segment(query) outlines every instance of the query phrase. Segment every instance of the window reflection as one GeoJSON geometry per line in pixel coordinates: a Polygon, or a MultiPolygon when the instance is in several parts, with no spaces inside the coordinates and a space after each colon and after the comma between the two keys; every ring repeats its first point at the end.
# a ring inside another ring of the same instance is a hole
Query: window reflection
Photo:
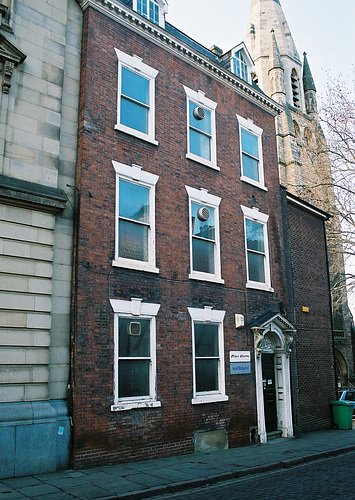
{"type": "Polygon", "coordinates": [[[200,210],[206,208],[204,205],[193,202],[191,203],[192,223],[192,250],[193,270],[206,273],[213,274],[215,273],[215,210],[209,206],[207,211],[208,217],[206,220],[201,220],[199,213],[200,210]]]}

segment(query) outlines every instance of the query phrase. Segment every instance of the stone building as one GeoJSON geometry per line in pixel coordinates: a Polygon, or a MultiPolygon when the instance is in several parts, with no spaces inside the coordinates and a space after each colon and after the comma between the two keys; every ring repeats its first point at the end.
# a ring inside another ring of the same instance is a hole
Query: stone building
{"type": "Polygon", "coordinates": [[[332,424],[330,401],[335,398],[335,383],[328,273],[324,227],[327,214],[280,188],[274,119],[283,108],[252,83],[253,62],[243,42],[224,55],[215,47],[210,51],[165,21],[166,1],[83,0],[79,2],[83,12],[82,68],[79,113],[77,222],[74,243],[75,286],[72,366],[73,422],[73,467],[149,458],[218,447],[236,447],[260,440],[263,444],[275,436],[291,437],[310,430],[329,428],[332,424]],[[308,274],[296,260],[303,257],[302,264],[308,263],[308,274]]]}
{"type": "Polygon", "coordinates": [[[82,12],[74,0],[51,1],[47,0],[0,0],[0,60],[1,80],[0,103],[0,430],[0,477],[19,476],[34,473],[48,472],[69,466],[70,446],[70,425],[67,405],[70,359],[69,353],[73,228],[73,211],[75,192],[78,99],[79,89],[82,12]]]}
{"type": "Polygon", "coordinates": [[[252,0],[249,16],[246,43],[255,64],[253,78],[261,89],[280,104],[284,111],[276,119],[276,127],[280,181],[292,193],[335,215],[327,224],[327,235],[333,303],[333,324],[336,350],[337,376],[339,389],[355,381],[354,363],[355,349],[355,334],[352,316],[348,306],[345,284],[345,274],[340,225],[335,209],[335,203],[329,158],[326,153],[325,140],[319,120],[317,105],[316,88],[305,52],[301,61],[288,24],[283,12],[280,0],[252,0]]]}

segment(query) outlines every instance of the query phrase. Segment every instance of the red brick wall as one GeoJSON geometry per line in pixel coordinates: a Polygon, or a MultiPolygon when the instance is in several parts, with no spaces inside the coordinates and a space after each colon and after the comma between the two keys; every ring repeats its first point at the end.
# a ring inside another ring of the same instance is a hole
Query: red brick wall
{"type": "Polygon", "coordinates": [[[82,76],[80,103],[78,182],[80,201],[76,253],[76,271],[74,315],[76,325],[73,356],[74,466],[149,458],[193,451],[193,433],[202,430],[225,428],[228,432],[230,446],[249,444],[250,427],[257,426],[254,365],[249,375],[229,375],[229,350],[253,350],[253,337],[246,324],[269,309],[278,311],[280,301],[287,307],[283,228],[278,177],[274,117],[221,82],[166,50],[94,10],[87,8],[84,17],[82,76]],[[162,305],[157,317],[157,395],[162,408],[113,412],[109,409],[114,400],[113,376],[114,320],[109,298],[129,300],[132,296],[162,305]],[[144,170],[160,176],[156,189],[156,239],[157,275],[113,267],[115,224],[115,175],[111,160],[128,164],[141,164],[144,170]],[[229,402],[192,405],[192,354],[191,323],[187,307],[204,308],[206,304],[226,311],[224,326],[226,388],[229,402]],[[160,146],[155,146],[115,130],[117,101],[117,60],[114,47],[130,55],[137,54],[145,63],[160,71],[156,80],[156,137],[160,146]],[[220,214],[221,265],[224,285],[189,280],[189,254],[188,201],[185,185],[208,189],[210,193],[221,197],[220,214]],[[220,172],[186,159],[186,99],[183,84],[194,90],[202,89],[209,99],[216,101],[217,157],[220,172]],[[274,293],[247,290],[242,206],[256,206],[269,215],[270,264],[274,293]],[[263,129],[263,151],[266,192],[240,181],[240,154],[236,113],[252,120],[263,129]],[[235,330],[234,313],[245,315],[246,327],[235,330]]]}
{"type": "Polygon", "coordinates": [[[304,432],[324,428],[329,428],[332,424],[331,401],[336,399],[331,313],[329,293],[328,268],[325,258],[326,252],[326,245],[324,231],[324,223],[322,219],[290,203],[288,207],[290,233],[295,315],[295,322],[297,326],[297,331],[295,343],[297,358],[299,408],[299,420],[300,430],[304,432]],[[302,307],[308,307],[310,312],[303,312],[302,307]]]}

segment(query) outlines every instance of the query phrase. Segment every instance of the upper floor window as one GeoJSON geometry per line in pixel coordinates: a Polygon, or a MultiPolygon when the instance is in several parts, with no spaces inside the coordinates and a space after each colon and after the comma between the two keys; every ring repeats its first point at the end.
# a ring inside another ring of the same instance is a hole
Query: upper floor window
{"type": "Polygon", "coordinates": [[[164,16],[167,12],[167,4],[166,0],[133,0],[133,9],[137,11],[140,14],[154,23],[164,27],[164,16]]]}
{"type": "Polygon", "coordinates": [[[244,215],[245,231],[246,258],[247,272],[247,287],[269,291],[273,291],[271,286],[270,271],[268,243],[267,227],[268,215],[261,213],[258,209],[241,206],[244,215]]]}
{"type": "Polygon", "coordinates": [[[133,408],[158,407],[162,405],[156,398],[156,318],[161,304],[146,303],[138,298],[132,298],[131,301],[111,299],[110,302],[115,314],[114,325],[114,388],[115,388],[113,411],[122,410],[128,410],[133,408]]]}
{"type": "Polygon", "coordinates": [[[262,134],[262,129],[256,126],[251,120],[247,120],[238,115],[237,117],[239,125],[241,164],[241,179],[263,189],[266,189],[264,182],[263,160],[262,151],[262,142],[261,138],[262,134]]]}
{"type": "Polygon", "coordinates": [[[218,170],[216,155],[216,134],[215,115],[216,103],[205,97],[205,94],[201,91],[196,92],[184,86],[187,97],[187,153],[186,157],[210,167],[218,170]]]}
{"type": "Polygon", "coordinates": [[[193,393],[192,404],[196,404],[227,401],[228,397],[225,393],[224,343],[223,336],[223,320],[225,315],[225,311],[218,311],[206,306],[204,309],[188,308],[192,321],[192,328],[193,374],[193,393]]]}
{"type": "Polygon", "coordinates": [[[159,177],[153,174],[144,171],[137,165],[129,166],[113,161],[113,165],[116,172],[116,230],[115,259],[112,264],[116,266],[152,272],[158,272],[155,263],[155,186],[159,177]]]}
{"type": "Polygon", "coordinates": [[[231,72],[246,82],[250,84],[251,82],[251,75],[254,70],[254,64],[252,59],[243,41],[237,46],[233,48],[229,54],[230,62],[230,68],[231,72]]]}
{"type": "Polygon", "coordinates": [[[207,190],[199,190],[186,186],[186,189],[189,196],[190,222],[190,267],[191,271],[189,277],[195,279],[224,283],[221,277],[220,252],[219,229],[219,206],[221,199],[208,193],[207,190]]]}
{"type": "Polygon", "coordinates": [[[292,91],[293,105],[296,107],[300,107],[300,96],[299,85],[299,81],[297,73],[295,69],[293,69],[291,75],[291,85],[292,91]]]}
{"type": "Polygon", "coordinates": [[[143,63],[141,58],[134,56],[130,56],[116,49],[115,49],[118,59],[118,89],[117,122],[115,128],[122,131],[156,144],[155,135],[155,81],[158,71],[143,63]]]}
{"type": "Polygon", "coordinates": [[[245,57],[242,51],[237,51],[235,55],[232,60],[232,71],[239,77],[248,82],[249,79],[247,63],[246,64],[245,57]]]}

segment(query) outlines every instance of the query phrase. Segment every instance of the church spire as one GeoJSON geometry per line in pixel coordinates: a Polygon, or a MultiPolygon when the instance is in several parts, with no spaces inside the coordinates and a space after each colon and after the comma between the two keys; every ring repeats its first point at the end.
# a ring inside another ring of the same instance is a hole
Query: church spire
{"type": "Polygon", "coordinates": [[[269,70],[275,69],[277,68],[284,69],[281,59],[280,54],[277,43],[274,29],[272,29],[271,32],[270,52],[269,61],[269,70]]]}
{"type": "Polygon", "coordinates": [[[303,91],[300,84],[302,79],[302,63],[295,44],[281,5],[280,0],[251,0],[251,5],[248,24],[248,31],[246,37],[246,44],[255,64],[255,73],[258,80],[258,86],[270,96],[274,90],[270,82],[270,77],[269,73],[270,69],[278,67],[282,64],[283,70],[283,80],[285,99],[291,106],[304,110],[304,106],[303,91]],[[270,31],[273,30],[272,39],[270,43],[270,31]]]}
{"type": "Polygon", "coordinates": [[[276,39],[274,29],[272,29],[270,35],[270,45],[269,66],[269,70],[268,72],[270,84],[270,96],[278,102],[280,103],[284,103],[286,99],[285,93],[284,80],[284,68],[282,63],[281,58],[276,39]]]}
{"type": "Polygon", "coordinates": [[[316,92],[316,89],[312,75],[308,61],[306,52],[304,52],[303,57],[304,55],[303,68],[303,81],[304,91],[312,90],[312,91],[316,92]]]}
{"type": "Polygon", "coordinates": [[[309,114],[317,113],[316,89],[310,68],[308,61],[306,52],[304,52],[303,71],[303,86],[305,99],[306,113],[309,114]]]}

